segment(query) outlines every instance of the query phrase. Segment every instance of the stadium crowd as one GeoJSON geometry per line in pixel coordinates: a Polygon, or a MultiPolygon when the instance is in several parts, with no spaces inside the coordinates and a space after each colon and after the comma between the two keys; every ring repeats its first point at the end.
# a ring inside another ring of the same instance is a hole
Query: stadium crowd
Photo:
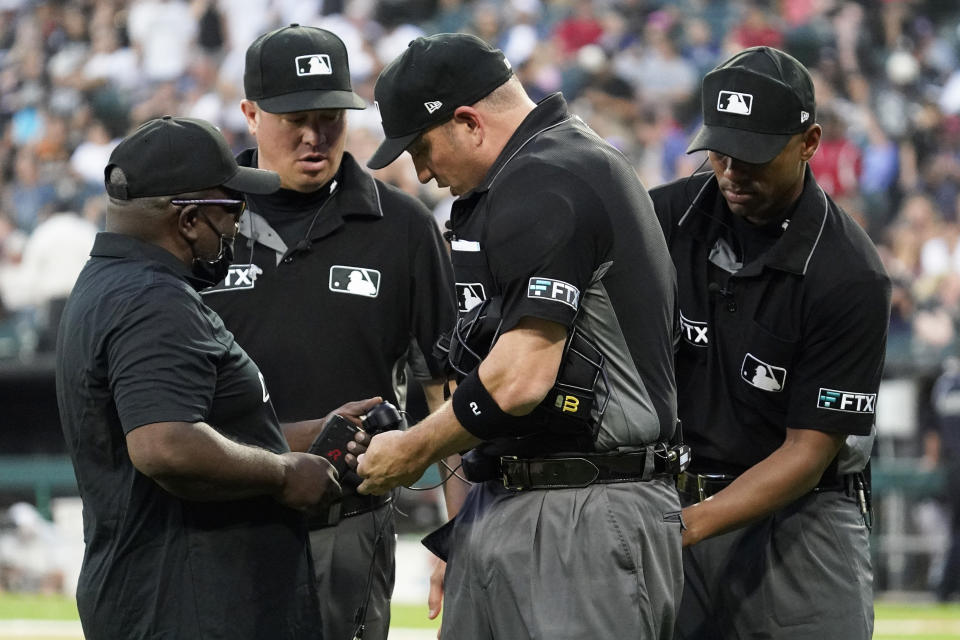
{"type": "MultiPolygon", "coordinates": [[[[705,159],[704,153],[685,155],[688,140],[699,124],[699,88],[702,75],[733,52],[754,45],[772,45],[790,52],[813,71],[824,134],[812,167],[821,186],[869,231],[895,284],[887,357],[888,376],[914,376],[927,395],[947,356],[960,354],[960,5],[931,0],[313,0],[0,0],[0,358],[25,357],[51,347],[57,311],[87,255],[104,215],[103,167],[118,140],[145,120],[166,114],[204,118],[218,125],[235,151],[252,145],[240,106],[245,47],[259,34],[289,22],[318,26],[336,32],[348,46],[354,90],[373,105],[373,86],[380,69],[420,34],[471,32],[503,50],[534,99],[562,90],[577,115],[626,154],[648,188],[693,173],[705,159]]],[[[376,174],[424,200],[442,222],[451,203],[450,195],[418,183],[408,156],[376,174]]],[[[347,147],[362,164],[371,156],[382,135],[376,108],[350,113],[347,147]]]]}

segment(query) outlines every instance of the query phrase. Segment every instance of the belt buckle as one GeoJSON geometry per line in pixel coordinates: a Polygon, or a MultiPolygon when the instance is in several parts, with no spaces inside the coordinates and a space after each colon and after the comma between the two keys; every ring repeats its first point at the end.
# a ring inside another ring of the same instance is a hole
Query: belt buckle
{"type": "Polygon", "coordinates": [[[696,474],[696,487],[698,499],[698,502],[703,502],[706,498],[705,477],[699,474],[696,474]]]}
{"type": "Polygon", "coordinates": [[[717,490],[710,492],[707,485],[708,482],[721,482],[725,483],[721,489],[730,484],[736,478],[726,474],[697,474],[697,487],[699,498],[701,502],[716,494],[717,490]]]}
{"type": "Polygon", "coordinates": [[[523,484],[516,484],[511,481],[510,473],[508,474],[505,462],[516,462],[520,459],[516,456],[500,456],[501,476],[502,483],[505,489],[513,491],[519,491],[524,489],[523,484]]]}
{"type": "Polygon", "coordinates": [[[726,480],[729,478],[724,474],[699,474],[687,472],[683,472],[678,478],[678,488],[687,493],[694,493],[699,503],[714,495],[709,490],[708,482],[726,480]],[[680,479],[683,478],[682,487],[680,487],[680,479]]]}
{"type": "Polygon", "coordinates": [[[694,493],[697,498],[697,502],[701,502],[705,499],[703,477],[698,474],[684,471],[677,475],[677,486],[678,490],[686,494],[694,493]]]}

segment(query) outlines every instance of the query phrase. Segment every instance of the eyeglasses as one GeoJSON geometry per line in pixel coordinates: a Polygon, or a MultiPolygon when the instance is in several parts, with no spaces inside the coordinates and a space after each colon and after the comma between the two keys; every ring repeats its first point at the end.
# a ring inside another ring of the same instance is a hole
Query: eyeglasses
{"type": "Polygon", "coordinates": [[[228,199],[171,199],[171,204],[179,206],[194,205],[216,205],[221,206],[230,214],[239,217],[245,211],[246,205],[246,200],[228,199]]]}
{"type": "Polygon", "coordinates": [[[170,203],[177,206],[196,205],[215,205],[223,207],[234,219],[233,229],[233,233],[229,235],[224,234],[202,211],[198,211],[199,216],[204,222],[208,226],[221,237],[221,242],[228,244],[232,250],[236,236],[239,231],[240,222],[239,219],[246,207],[246,201],[234,199],[171,199],[170,203]]]}

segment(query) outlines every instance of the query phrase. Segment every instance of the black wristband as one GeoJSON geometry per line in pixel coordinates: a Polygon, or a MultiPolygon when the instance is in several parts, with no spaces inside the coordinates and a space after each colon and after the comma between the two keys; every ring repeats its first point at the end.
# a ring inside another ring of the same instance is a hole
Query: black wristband
{"type": "Polygon", "coordinates": [[[504,412],[488,392],[479,377],[477,367],[460,382],[452,396],[452,408],[460,424],[472,435],[484,441],[489,441],[499,437],[516,437],[522,435],[527,429],[529,422],[526,416],[513,416],[504,412]]]}

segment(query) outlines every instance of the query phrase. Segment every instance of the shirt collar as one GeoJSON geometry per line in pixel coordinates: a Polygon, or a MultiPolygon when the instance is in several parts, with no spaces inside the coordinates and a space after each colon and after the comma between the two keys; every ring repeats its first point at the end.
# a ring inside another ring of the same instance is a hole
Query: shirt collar
{"type": "Polygon", "coordinates": [[[543,132],[574,118],[568,111],[567,104],[561,93],[557,92],[548,96],[539,102],[535,108],[528,114],[511,137],[486,175],[482,183],[469,194],[464,194],[468,196],[489,190],[500,173],[505,167],[519,152],[523,147],[543,132]]]}
{"type": "Polygon", "coordinates": [[[364,171],[349,152],[344,152],[340,172],[343,183],[334,195],[337,200],[336,209],[342,216],[353,215],[375,218],[383,218],[382,204],[379,189],[373,176],[364,171]]]}
{"type": "Polygon", "coordinates": [[[167,250],[157,245],[149,243],[129,235],[109,232],[99,232],[95,238],[93,246],[90,253],[91,257],[116,258],[159,263],[170,270],[179,278],[187,282],[197,290],[208,287],[209,283],[195,278],[188,267],[182,261],[167,250]]]}
{"type": "MultiPolygon", "coordinates": [[[[816,249],[824,227],[829,209],[828,199],[816,181],[809,166],[805,167],[804,186],[800,196],[793,207],[793,213],[782,236],[763,256],[740,271],[740,275],[750,275],[764,266],[800,275],[804,275],[816,249]]],[[[718,191],[716,178],[711,174],[698,190],[687,211],[677,224],[705,241],[715,240],[718,227],[725,224],[720,216],[732,216],[718,191]],[[717,207],[710,207],[712,201],[717,207]]]]}
{"type": "MultiPolygon", "coordinates": [[[[324,204],[319,218],[314,225],[310,235],[312,239],[323,238],[343,226],[345,217],[350,216],[373,218],[383,218],[383,213],[380,189],[372,175],[364,171],[349,152],[344,152],[340,169],[334,179],[322,188],[332,190],[328,200],[324,204]]],[[[279,236],[272,229],[268,220],[249,207],[240,221],[239,234],[248,238],[252,238],[268,247],[273,249],[280,255],[285,254],[288,248],[279,236]]],[[[257,149],[251,148],[240,153],[237,157],[238,165],[257,168],[257,149]]]]}
{"type": "MultiPolygon", "coordinates": [[[[336,199],[335,205],[328,208],[324,213],[335,213],[341,217],[352,215],[377,218],[383,217],[382,205],[379,191],[373,176],[363,170],[352,155],[345,151],[342,158],[340,169],[332,181],[321,188],[333,190],[330,197],[336,199]]],[[[237,155],[238,166],[258,168],[258,154],[256,148],[249,148],[237,155]]]]}
{"type": "Polygon", "coordinates": [[[766,256],[766,264],[770,267],[801,275],[805,274],[808,266],[818,245],[829,211],[828,198],[816,181],[808,164],[805,171],[805,181],[803,190],[787,227],[780,239],[771,249],[766,256]]]}

